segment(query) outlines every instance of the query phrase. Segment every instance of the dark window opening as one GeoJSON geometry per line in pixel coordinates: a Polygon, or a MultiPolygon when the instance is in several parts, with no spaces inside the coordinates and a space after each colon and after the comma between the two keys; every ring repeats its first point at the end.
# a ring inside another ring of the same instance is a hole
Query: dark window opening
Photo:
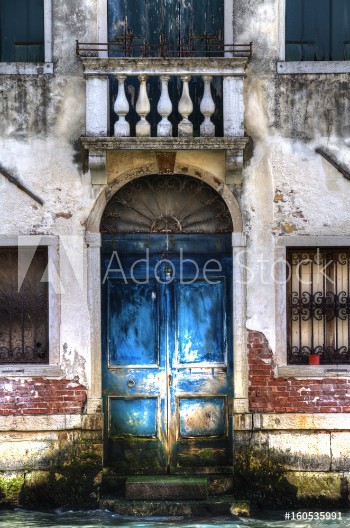
{"type": "Polygon", "coordinates": [[[319,249],[293,249],[287,250],[287,316],[288,364],[308,364],[308,358],[310,354],[318,354],[320,358],[320,364],[350,364],[350,249],[323,248],[319,249]]]}
{"type": "Polygon", "coordinates": [[[33,249],[21,250],[20,255],[22,257],[19,263],[19,252],[17,248],[2,248],[0,252],[0,364],[16,363],[43,364],[48,363],[48,285],[45,278],[48,262],[48,255],[47,248],[38,248],[32,258],[33,249]],[[19,276],[18,272],[19,264],[26,266],[27,260],[30,264],[24,275],[23,283],[19,285],[19,276]]]}
{"type": "Polygon", "coordinates": [[[286,0],[286,61],[323,61],[350,60],[350,0],[286,0]]]}
{"type": "Polygon", "coordinates": [[[0,58],[1,62],[44,62],[44,0],[0,0],[0,58]]]}

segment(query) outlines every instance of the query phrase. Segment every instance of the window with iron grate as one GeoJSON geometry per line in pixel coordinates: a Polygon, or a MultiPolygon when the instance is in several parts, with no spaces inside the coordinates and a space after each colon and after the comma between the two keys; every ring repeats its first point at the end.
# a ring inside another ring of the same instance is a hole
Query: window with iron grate
{"type": "Polygon", "coordinates": [[[303,248],[287,249],[287,328],[288,350],[288,364],[308,364],[310,355],[315,354],[320,356],[320,364],[350,364],[350,249],[318,248],[309,249],[303,248]]]}
{"type": "Polygon", "coordinates": [[[48,264],[48,248],[39,248],[35,251],[31,248],[21,248],[20,252],[17,248],[0,248],[0,364],[47,364],[49,359],[48,350],[48,284],[45,278],[48,264]]]}
{"type": "Polygon", "coordinates": [[[44,0],[0,0],[0,62],[44,62],[45,58],[44,47],[44,0]]]}
{"type": "Polygon", "coordinates": [[[287,61],[341,61],[350,59],[350,0],[286,0],[286,48],[285,53],[287,61]]]}

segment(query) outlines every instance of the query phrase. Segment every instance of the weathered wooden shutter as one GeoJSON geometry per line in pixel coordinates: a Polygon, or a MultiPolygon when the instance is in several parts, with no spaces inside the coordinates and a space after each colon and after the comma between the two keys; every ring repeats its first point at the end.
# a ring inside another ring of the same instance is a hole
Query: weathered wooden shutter
{"type": "Polygon", "coordinates": [[[169,47],[183,46],[185,50],[192,40],[196,43],[196,38],[214,35],[223,38],[224,12],[224,0],[108,0],[109,41],[113,42],[119,37],[126,36],[134,45],[133,55],[137,54],[137,45],[143,45],[150,50],[148,54],[150,57],[162,43],[169,47]]]}
{"type": "Polygon", "coordinates": [[[0,58],[2,62],[44,62],[44,0],[0,0],[0,58]]]}
{"type": "Polygon", "coordinates": [[[348,0],[287,0],[286,7],[286,60],[293,61],[304,61],[347,60],[350,56],[350,8],[348,0]]]}
{"type": "Polygon", "coordinates": [[[332,25],[331,29],[332,49],[332,60],[350,60],[350,4],[349,0],[333,0],[332,5],[332,25]]]}

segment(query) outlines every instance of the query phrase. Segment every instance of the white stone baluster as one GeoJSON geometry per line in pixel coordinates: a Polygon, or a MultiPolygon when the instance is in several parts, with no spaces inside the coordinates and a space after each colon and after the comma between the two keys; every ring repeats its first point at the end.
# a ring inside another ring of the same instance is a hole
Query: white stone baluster
{"type": "Polygon", "coordinates": [[[186,75],[180,77],[183,82],[183,87],[181,99],[180,98],[178,109],[183,118],[178,127],[178,136],[193,136],[193,124],[189,121],[188,116],[193,112],[193,106],[192,101],[190,97],[189,90],[189,82],[192,76],[186,75]]]}
{"type": "Polygon", "coordinates": [[[200,136],[215,136],[215,126],[212,122],[210,118],[214,114],[215,110],[215,103],[212,97],[211,90],[211,84],[212,76],[203,75],[204,87],[204,92],[202,100],[200,106],[200,110],[204,117],[205,118],[203,122],[200,126],[200,136]]]}
{"type": "Polygon", "coordinates": [[[161,85],[161,96],[159,100],[157,108],[158,112],[162,117],[162,119],[159,123],[157,127],[157,136],[161,137],[172,136],[172,125],[168,118],[172,111],[172,103],[169,96],[168,87],[168,82],[170,78],[168,75],[160,75],[161,85]]]}
{"type": "Polygon", "coordinates": [[[129,104],[126,97],[125,93],[125,89],[124,82],[127,76],[123,75],[117,75],[118,83],[118,93],[117,97],[115,101],[114,108],[115,113],[117,114],[119,118],[114,127],[114,132],[115,136],[120,137],[130,137],[130,126],[125,117],[129,111],[129,104]]]}
{"type": "Polygon", "coordinates": [[[146,117],[150,112],[150,103],[147,92],[147,85],[146,87],[147,76],[142,74],[139,78],[140,82],[140,90],[139,95],[136,106],[136,111],[140,117],[140,121],[136,125],[136,135],[139,136],[146,136],[146,137],[151,135],[151,128],[149,123],[147,122],[146,117]]]}

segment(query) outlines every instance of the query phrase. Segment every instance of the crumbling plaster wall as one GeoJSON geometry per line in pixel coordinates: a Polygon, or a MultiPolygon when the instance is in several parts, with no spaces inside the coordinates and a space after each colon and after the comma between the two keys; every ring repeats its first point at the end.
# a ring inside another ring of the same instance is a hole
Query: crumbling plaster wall
{"type": "Polygon", "coordinates": [[[280,75],[276,73],[276,63],[279,58],[279,3],[285,0],[234,0],[234,42],[253,42],[253,58],[248,67],[245,83],[245,128],[253,143],[252,155],[243,173],[243,186],[242,207],[248,239],[248,266],[251,270],[247,303],[248,327],[262,332],[266,335],[273,350],[275,346],[273,280],[272,282],[274,238],[283,235],[297,236],[320,235],[345,235],[349,233],[350,209],[350,183],[333,167],[328,164],[314,149],[319,146],[328,147],[337,158],[350,166],[350,149],[346,144],[350,129],[350,109],[348,91],[348,74],[300,75],[280,75]]]}
{"type": "MultiPolygon", "coordinates": [[[[73,235],[84,237],[85,231],[84,225],[95,199],[90,183],[82,173],[79,137],[85,133],[85,81],[80,63],[75,52],[75,41],[97,41],[97,0],[86,0],[82,3],[78,0],[52,0],[52,30],[54,75],[0,75],[0,165],[45,202],[42,207],[0,175],[0,235],[42,234],[47,235],[73,235]]],[[[64,279],[60,319],[60,353],[64,375],[71,379],[78,375],[81,383],[86,384],[88,379],[89,325],[86,285],[86,263],[82,262],[84,280],[78,285],[71,264],[61,259],[61,272],[64,279]]]]}

